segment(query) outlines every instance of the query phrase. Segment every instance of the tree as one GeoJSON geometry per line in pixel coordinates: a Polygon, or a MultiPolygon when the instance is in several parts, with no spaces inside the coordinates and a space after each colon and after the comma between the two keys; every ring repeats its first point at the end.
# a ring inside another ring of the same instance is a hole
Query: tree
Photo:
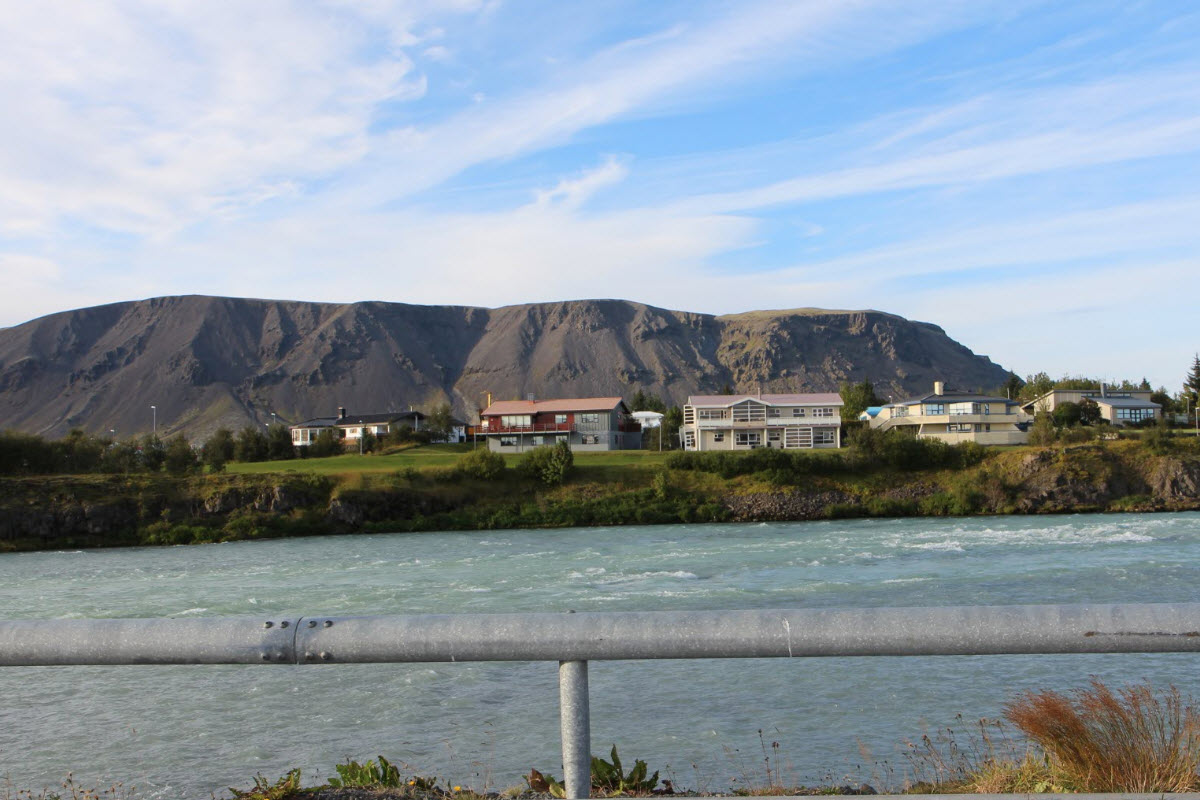
{"type": "Polygon", "coordinates": [[[1027,376],[1026,382],[1021,388],[1018,399],[1025,401],[1029,401],[1041,396],[1055,388],[1055,383],[1046,372],[1039,372],[1035,374],[1027,376]]]}
{"type": "Polygon", "coordinates": [[[883,404],[882,399],[878,397],[870,380],[864,379],[861,383],[853,384],[846,383],[841,385],[840,392],[843,403],[841,417],[843,421],[854,421],[858,419],[859,415],[869,407],[883,404]]]}
{"type": "Polygon", "coordinates": [[[343,454],[343,442],[336,431],[330,427],[321,430],[317,436],[308,446],[308,455],[312,457],[326,457],[343,454]]]}
{"type": "Polygon", "coordinates": [[[1082,411],[1080,404],[1068,401],[1057,405],[1053,412],[1053,421],[1056,427],[1061,428],[1074,426],[1080,423],[1082,416],[1082,411]]]}
{"type": "Polygon", "coordinates": [[[1030,429],[1028,440],[1031,445],[1040,446],[1046,446],[1054,443],[1057,437],[1054,421],[1050,415],[1046,413],[1038,413],[1030,429]]]}
{"type": "Polygon", "coordinates": [[[1008,378],[1000,388],[1000,394],[1010,399],[1016,399],[1020,397],[1022,388],[1025,386],[1025,382],[1018,376],[1010,370],[1008,378]]]}
{"type": "Polygon", "coordinates": [[[1200,354],[1197,354],[1194,359],[1193,365],[1184,382],[1184,393],[1191,398],[1191,405],[1194,410],[1197,405],[1197,400],[1200,399],[1200,354]]]}
{"type": "Polygon", "coordinates": [[[443,403],[434,407],[425,421],[425,429],[429,434],[432,441],[446,441],[449,437],[454,425],[454,419],[451,404],[443,403]]]}
{"type": "Polygon", "coordinates": [[[1170,396],[1165,387],[1161,387],[1150,395],[1150,401],[1161,406],[1164,415],[1179,411],[1179,404],[1170,396]]]}
{"type": "Polygon", "coordinates": [[[235,459],[240,462],[256,462],[268,460],[270,450],[268,438],[257,425],[247,425],[238,433],[235,445],[235,459]]]}
{"type": "Polygon", "coordinates": [[[456,469],[464,475],[481,480],[495,480],[503,476],[506,468],[505,458],[500,454],[493,452],[484,446],[472,450],[457,459],[456,469]]]}
{"type": "Polygon", "coordinates": [[[226,428],[219,428],[205,442],[200,451],[201,462],[208,467],[211,472],[216,473],[223,472],[227,462],[233,460],[235,449],[235,444],[232,432],[226,428]]]}
{"type": "Polygon", "coordinates": [[[1084,425],[1090,425],[1099,424],[1103,418],[1101,410],[1098,404],[1090,398],[1081,398],[1079,405],[1080,415],[1080,423],[1084,425]]]}
{"type": "Polygon", "coordinates": [[[285,460],[295,458],[295,453],[290,430],[282,424],[269,426],[267,436],[267,457],[271,460],[285,460]]]}
{"type": "Polygon", "coordinates": [[[151,433],[143,436],[140,442],[139,453],[139,459],[143,468],[151,472],[157,472],[161,470],[165,460],[166,450],[163,441],[155,434],[151,433]]]}
{"type": "Polygon", "coordinates": [[[186,437],[181,434],[172,438],[167,444],[165,448],[164,466],[168,473],[179,476],[198,471],[200,464],[198,457],[186,437]]]}
{"type": "Polygon", "coordinates": [[[665,414],[667,410],[666,404],[660,397],[648,394],[639,389],[630,400],[629,407],[632,412],[642,411],[652,411],[665,414]]]}
{"type": "Polygon", "coordinates": [[[663,441],[664,449],[675,448],[679,442],[679,432],[683,422],[683,412],[680,406],[676,405],[668,409],[665,413],[659,429],[663,441]]]}

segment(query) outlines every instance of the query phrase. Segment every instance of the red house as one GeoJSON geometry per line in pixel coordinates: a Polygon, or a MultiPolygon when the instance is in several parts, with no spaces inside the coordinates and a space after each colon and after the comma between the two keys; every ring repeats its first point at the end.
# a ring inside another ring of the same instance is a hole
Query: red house
{"type": "Polygon", "coordinates": [[[526,400],[494,402],[480,413],[481,423],[477,431],[479,435],[486,436],[490,450],[500,452],[520,452],[526,449],[566,441],[573,451],[602,451],[641,448],[641,425],[632,418],[630,410],[620,397],[603,397],[536,401],[526,400]]]}

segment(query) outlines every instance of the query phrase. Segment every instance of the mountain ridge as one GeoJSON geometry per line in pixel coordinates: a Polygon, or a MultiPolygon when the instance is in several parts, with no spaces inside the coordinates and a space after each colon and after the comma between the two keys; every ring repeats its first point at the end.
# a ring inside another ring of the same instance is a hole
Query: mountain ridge
{"type": "Polygon", "coordinates": [[[881,395],[901,396],[927,390],[935,379],[964,388],[993,388],[1007,379],[1007,371],[948,337],[939,326],[875,310],[787,309],[716,315],[671,310],[620,299],[556,301],[491,308],[370,301],[339,303],[183,295],[127,301],[60,312],[0,330],[0,426],[55,437],[74,427],[124,436],[150,430],[154,404],[160,435],[181,432],[201,439],[217,427],[283,421],[327,415],[339,406],[363,412],[396,411],[450,401],[459,417],[471,419],[488,391],[495,397],[629,395],[640,389],[681,405],[689,394],[719,391],[726,383],[738,391],[835,391],[842,382],[871,379],[881,395]]]}

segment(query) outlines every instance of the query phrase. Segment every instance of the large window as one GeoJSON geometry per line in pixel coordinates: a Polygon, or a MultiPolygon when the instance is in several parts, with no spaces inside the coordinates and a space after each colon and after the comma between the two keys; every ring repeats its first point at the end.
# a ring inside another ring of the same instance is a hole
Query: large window
{"type": "Polygon", "coordinates": [[[600,413],[584,413],[577,415],[578,421],[582,424],[600,424],[600,413]]]}
{"type": "Polygon", "coordinates": [[[942,415],[946,414],[946,408],[944,403],[927,403],[924,407],[924,415],[942,415]]]}
{"type": "Polygon", "coordinates": [[[531,425],[531,415],[502,415],[500,419],[502,427],[523,427],[531,425]]]}
{"type": "Polygon", "coordinates": [[[708,420],[721,419],[725,417],[725,409],[700,408],[696,410],[696,415],[699,420],[708,420]]]}
{"type": "Polygon", "coordinates": [[[826,407],[827,408],[817,408],[813,409],[813,417],[830,417],[834,416],[834,409],[826,407]]]}
{"type": "Polygon", "coordinates": [[[951,423],[947,425],[947,432],[973,432],[973,425],[969,423],[951,423]]]}
{"type": "Polygon", "coordinates": [[[824,429],[814,429],[813,434],[813,438],[814,444],[832,444],[836,443],[836,438],[837,432],[833,429],[826,428],[824,429]]]}
{"type": "Polygon", "coordinates": [[[794,418],[802,418],[806,416],[806,412],[805,408],[792,408],[791,413],[794,418]]]}
{"type": "Polygon", "coordinates": [[[500,436],[500,447],[513,447],[517,446],[517,437],[513,436],[500,436]]]}
{"type": "Polygon", "coordinates": [[[755,447],[761,445],[761,434],[758,432],[751,432],[743,431],[735,433],[735,444],[739,446],[748,446],[755,447]]]}
{"type": "Polygon", "coordinates": [[[1116,408],[1116,420],[1136,422],[1155,418],[1154,410],[1143,408],[1116,408]]]}

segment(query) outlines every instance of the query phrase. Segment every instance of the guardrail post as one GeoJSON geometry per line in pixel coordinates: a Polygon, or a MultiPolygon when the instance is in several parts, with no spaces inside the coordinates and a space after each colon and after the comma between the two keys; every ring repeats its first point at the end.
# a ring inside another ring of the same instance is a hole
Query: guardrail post
{"type": "Polygon", "coordinates": [[[560,661],[559,673],[561,737],[566,797],[572,800],[589,797],[591,772],[589,695],[588,688],[587,661],[560,661]]]}

